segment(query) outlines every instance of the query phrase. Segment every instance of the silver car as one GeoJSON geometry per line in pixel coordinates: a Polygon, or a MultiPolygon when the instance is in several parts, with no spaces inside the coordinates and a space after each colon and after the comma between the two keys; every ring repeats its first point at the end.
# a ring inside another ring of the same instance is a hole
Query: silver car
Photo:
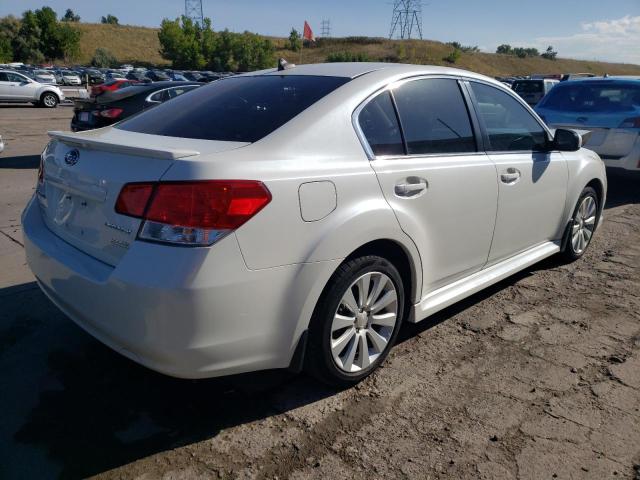
{"type": "Polygon", "coordinates": [[[49,108],[55,108],[59,102],[65,99],[63,92],[57,86],[42,84],[20,73],[9,70],[0,70],[0,102],[23,103],[32,103],[49,108]]]}
{"type": "Polygon", "coordinates": [[[604,165],[595,153],[582,148],[578,133],[560,129],[554,135],[515,93],[493,79],[458,69],[378,63],[336,63],[292,66],[225,78],[194,90],[109,127],[84,133],[56,132],[43,153],[37,190],[22,215],[27,261],[44,293],[75,322],[116,351],[157,371],[182,378],[200,378],[273,368],[307,369],[323,381],[351,385],[371,373],[387,356],[404,322],[416,322],[553,254],[573,261],[585,253],[599,222],[607,186],[604,165]]]}
{"type": "Polygon", "coordinates": [[[536,111],[552,127],[587,130],[591,132],[585,146],[599,154],[607,166],[633,171],[640,171],[640,77],[609,77],[567,81],[560,84],[536,107],[536,111]]]}

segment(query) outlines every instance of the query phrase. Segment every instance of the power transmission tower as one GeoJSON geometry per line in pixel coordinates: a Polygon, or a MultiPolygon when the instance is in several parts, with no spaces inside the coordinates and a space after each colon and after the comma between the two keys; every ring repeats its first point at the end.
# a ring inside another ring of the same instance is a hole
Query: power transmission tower
{"type": "Polygon", "coordinates": [[[330,37],[331,35],[331,26],[330,19],[323,19],[321,23],[321,36],[324,37],[330,37]]]}
{"type": "Polygon", "coordinates": [[[185,16],[190,19],[195,23],[197,23],[202,26],[203,24],[204,17],[203,13],[202,0],[185,0],[185,16]]]}
{"type": "Polygon", "coordinates": [[[415,30],[421,40],[423,38],[422,31],[422,4],[421,0],[394,0],[391,24],[389,37],[390,39],[394,37],[402,39],[411,39],[415,30]]]}

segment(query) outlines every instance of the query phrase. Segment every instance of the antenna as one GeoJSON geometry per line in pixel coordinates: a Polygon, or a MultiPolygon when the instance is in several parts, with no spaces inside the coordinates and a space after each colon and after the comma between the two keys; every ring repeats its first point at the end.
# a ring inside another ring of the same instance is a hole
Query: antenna
{"type": "Polygon", "coordinates": [[[202,0],[185,0],[185,16],[191,19],[194,23],[198,23],[201,27],[204,22],[204,17],[203,13],[202,0]]]}
{"type": "Polygon", "coordinates": [[[422,40],[422,8],[423,4],[421,0],[394,0],[391,24],[389,38],[411,39],[415,32],[422,40]]]}
{"type": "Polygon", "coordinates": [[[330,37],[331,35],[331,24],[330,19],[323,19],[321,23],[321,37],[330,37]]]}

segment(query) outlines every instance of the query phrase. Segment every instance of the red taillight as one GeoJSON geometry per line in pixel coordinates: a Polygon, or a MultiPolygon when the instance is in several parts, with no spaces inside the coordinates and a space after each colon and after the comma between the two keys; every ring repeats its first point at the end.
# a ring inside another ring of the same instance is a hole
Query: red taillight
{"type": "Polygon", "coordinates": [[[118,108],[112,108],[110,109],[102,110],[97,113],[104,118],[108,118],[113,119],[117,118],[122,114],[123,110],[124,109],[118,108]]]}
{"type": "Polygon", "coordinates": [[[626,119],[622,122],[618,128],[640,128],[640,117],[632,117],[626,119]]]}
{"type": "Polygon", "coordinates": [[[154,184],[148,183],[131,183],[124,186],[121,191],[116,202],[115,208],[116,212],[125,215],[136,217],[142,217],[154,187],[154,184]]]}
{"type": "Polygon", "coordinates": [[[135,183],[124,185],[116,203],[116,211],[122,214],[145,219],[139,238],[164,242],[197,245],[209,245],[217,240],[220,236],[241,226],[255,215],[271,201],[271,194],[262,182],[245,180],[212,180],[208,181],[179,182],[135,183]]]}

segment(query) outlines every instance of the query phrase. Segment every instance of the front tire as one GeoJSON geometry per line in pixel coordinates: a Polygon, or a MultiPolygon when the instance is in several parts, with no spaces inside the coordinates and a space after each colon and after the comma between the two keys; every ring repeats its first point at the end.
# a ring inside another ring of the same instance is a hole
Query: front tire
{"type": "Polygon", "coordinates": [[[40,105],[45,108],[56,108],[58,104],[59,100],[57,96],[53,93],[49,92],[44,92],[46,93],[43,93],[40,99],[40,105]]]}
{"type": "Polygon", "coordinates": [[[571,262],[576,260],[583,256],[591,241],[597,225],[599,214],[599,199],[596,191],[591,187],[586,187],[582,192],[575,207],[568,229],[565,249],[562,253],[563,258],[567,261],[571,262]]]}
{"type": "Polygon", "coordinates": [[[341,265],[331,278],[316,307],[309,327],[309,341],[305,364],[308,371],[320,380],[334,386],[345,387],[355,384],[369,375],[384,361],[396,339],[404,315],[404,287],[400,274],[394,265],[384,258],[372,254],[350,260],[341,265]]]}

